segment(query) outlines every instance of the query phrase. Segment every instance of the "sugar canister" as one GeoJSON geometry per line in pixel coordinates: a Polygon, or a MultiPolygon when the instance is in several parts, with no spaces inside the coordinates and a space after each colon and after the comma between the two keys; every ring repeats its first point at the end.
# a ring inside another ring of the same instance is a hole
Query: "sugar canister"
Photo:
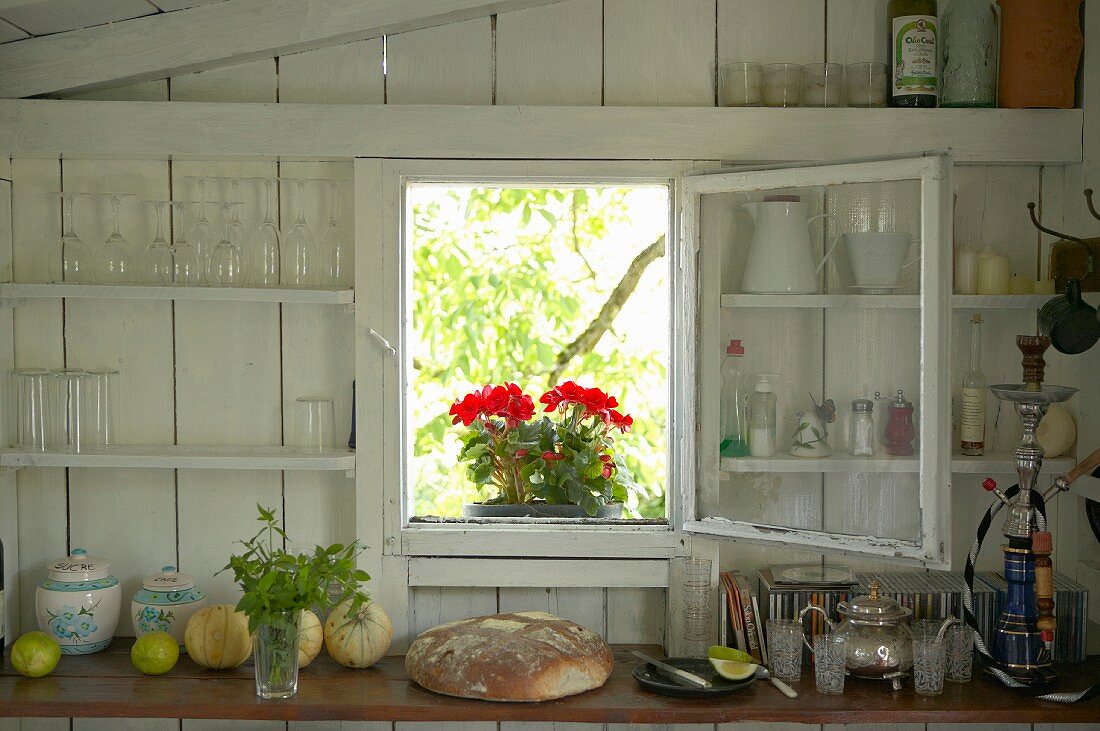
{"type": "Polygon", "coordinates": [[[110,575],[110,563],[104,559],[91,556],[83,549],[72,549],[70,555],[52,562],[48,568],[48,577],[36,588],[36,609],[39,628],[57,640],[63,654],[77,655],[94,653],[107,648],[113,638],[119,618],[121,590],[117,578],[110,575]]]}

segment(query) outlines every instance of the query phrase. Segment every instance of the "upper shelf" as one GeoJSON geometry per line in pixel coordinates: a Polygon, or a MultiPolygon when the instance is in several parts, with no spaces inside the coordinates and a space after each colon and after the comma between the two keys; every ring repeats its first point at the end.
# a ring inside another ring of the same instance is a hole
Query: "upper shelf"
{"type": "MultiPolygon", "coordinates": [[[[724,294],[721,299],[721,306],[725,308],[846,308],[869,309],[914,309],[919,307],[919,295],[862,295],[840,294],[724,294]]],[[[1051,294],[1036,295],[952,295],[951,306],[955,309],[1038,309],[1057,295],[1051,294]]],[[[1100,293],[1084,293],[1084,299],[1094,306],[1100,304],[1100,293]]]]}
{"type": "MultiPolygon", "coordinates": [[[[839,451],[826,458],[805,458],[795,457],[783,452],[777,452],[776,456],[765,458],[722,458],[720,464],[721,472],[730,473],[919,473],[919,462],[917,456],[903,457],[892,457],[884,454],[871,457],[854,457],[839,451]]],[[[952,455],[951,470],[952,474],[1014,474],[1015,470],[1012,453],[990,453],[981,457],[969,457],[958,454],[952,455]]],[[[1044,460],[1042,473],[1062,472],[1072,467],[1076,462],[1068,456],[1044,460]]]]}
{"type": "Polygon", "coordinates": [[[77,284],[73,283],[49,284],[28,284],[6,283],[0,285],[0,299],[69,298],[222,301],[307,303],[322,304],[354,304],[354,289],[339,290],[232,287],[195,287],[144,285],[77,284]]]}
{"type": "MultiPolygon", "coordinates": [[[[952,295],[952,307],[956,309],[1038,309],[1058,295],[1052,294],[1034,294],[1030,295],[952,295]]],[[[1083,298],[1094,306],[1100,303],[1100,293],[1084,293],[1083,298]]]]}
{"type": "Polygon", "coordinates": [[[355,452],[345,449],[315,454],[296,452],[293,448],[284,446],[210,446],[188,445],[122,445],[102,450],[77,453],[34,452],[13,448],[0,449],[0,467],[81,467],[231,469],[248,470],[351,470],[355,468],[355,452]]]}

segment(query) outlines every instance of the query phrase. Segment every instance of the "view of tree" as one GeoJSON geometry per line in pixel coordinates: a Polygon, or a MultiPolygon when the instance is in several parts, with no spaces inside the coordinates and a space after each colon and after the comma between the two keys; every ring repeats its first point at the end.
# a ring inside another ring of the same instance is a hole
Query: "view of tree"
{"type": "Polygon", "coordinates": [[[669,300],[665,235],[668,224],[668,189],[662,186],[515,188],[422,184],[408,187],[412,269],[413,370],[408,404],[412,455],[409,476],[414,515],[458,516],[463,502],[483,500],[457,465],[458,433],[446,412],[457,397],[489,383],[515,382],[536,400],[547,389],[569,378],[585,386],[598,386],[620,400],[620,410],[634,416],[634,428],[616,442],[642,490],[626,507],[628,516],[664,518],[667,443],[669,300]]]}

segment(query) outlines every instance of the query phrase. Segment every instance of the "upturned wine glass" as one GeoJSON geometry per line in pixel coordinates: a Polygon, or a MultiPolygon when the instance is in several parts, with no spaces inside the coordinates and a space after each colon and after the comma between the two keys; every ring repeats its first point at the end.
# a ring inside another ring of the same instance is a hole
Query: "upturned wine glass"
{"type": "Polygon", "coordinates": [[[313,234],[304,217],[305,198],[304,193],[305,179],[295,180],[298,190],[298,215],[291,229],[286,235],[282,260],[284,281],[287,286],[301,288],[313,286],[316,282],[317,254],[313,234]]]}
{"type": "Polygon", "coordinates": [[[93,256],[91,250],[75,233],[73,221],[74,199],[81,194],[61,193],[63,216],[63,230],[57,246],[51,247],[47,257],[47,277],[50,282],[88,283],[94,281],[93,266],[93,256]]]}
{"type": "Polygon", "coordinates": [[[271,202],[274,179],[267,178],[263,180],[265,187],[265,211],[264,218],[252,235],[248,253],[249,283],[260,287],[277,287],[280,282],[280,268],[281,238],[279,229],[271,214],[271,202]]]}
{"type": "Polygon", "coordinates": [[[146,247],[143,255],[142,266],[143,281],[154,284],[172,284],[174,276],[174,260],[172,247],[164,237],[163,213],[167,201],[145,201],[155,208],[157,220],[156,235],[146,247]]]}
{"type": "Polygon", "coordinates": [[[173,284],[184,286],[198,286],[203,283],[204,275],[202,269],[202,264],[195,246],[187,240],[184,222],[184,211],[189,202],[185,201],[173,201],[172,205],[174,213],[173,218],[174,223],[173,227],[175,236],[172,246],[173,260],[173,284]]]}
{"type": "Polygon", "coordinates": [[[351,247],[347,236],[343,228],[338,221],[338,180],[329,180],[331,198],[330,217],[321,239],[320,250],[326,261],[325,274],[326,284],[340,288],[350,287],[352,283],[352,264],[351,247]]]}
{"type": "Polygon", "coordinates": [[[240,256],[241,264],[241,283],[243,284],[247,281],[248,263],[247,239],[244,226],[240,218],[240,212],[244,205],[244,200],[240,194],[240,179],[234,177],[231,181],[232,201],[239,203],[231,208],[229,222],[229,239],[236,248],[240,256]]]}
{"type": "Polygon", "coordinates": [[[121,205],[121,197],[116,195],[111,197],[111,203],[113,210],[113,227],[112,232],[94,257],[95,269],[95,277],[97,282],[115,284],[131,282],[134,278],[134,270],[133,255],[130,245],[121,233],[119,216],[121,205]]]}
{"type": "Polygon", "coordinates": [[[210,252],[207,261],[207,281],[210,286],[221,287],[230,287],[243,286],[243,273],[240,248],[231,240],[231,211],[239,204],[235,202],[224,202],[219,204],[222,210],[223,228],[223,235],[221,239],[210,252]]]}
{"type": "Polygon", "coordinates": [[[207,206],[206,187],[207,178],[199,177],[198,181],[200,196],[200,206],[198,218],[188,233],[188,239],[195,249],[199,262],[200,277],[204,277],[204,271],[208,256],[215,243],[213,229],[206,215],[207,206]]]}

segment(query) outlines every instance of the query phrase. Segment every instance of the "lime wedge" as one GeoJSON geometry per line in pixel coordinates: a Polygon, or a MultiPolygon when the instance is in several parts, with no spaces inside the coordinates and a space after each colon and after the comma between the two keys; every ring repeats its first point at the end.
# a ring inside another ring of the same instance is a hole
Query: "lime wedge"
{"type": "Polygon", "coordinates": [[[714,645],[709,647],[707,655],[709,659],[730,660],[745,663],[753,663],[754,659],[749,653],[730,647],[718,645],[714,645]]]}
{"type": "Polygon", "coordinates": [[[748,663],[731,660],[726,660],[711,658],[710,662],[720,676],[731,681],[737,681],[744,680],[754,675],[759,665],[752,663],[748,663]]]}

